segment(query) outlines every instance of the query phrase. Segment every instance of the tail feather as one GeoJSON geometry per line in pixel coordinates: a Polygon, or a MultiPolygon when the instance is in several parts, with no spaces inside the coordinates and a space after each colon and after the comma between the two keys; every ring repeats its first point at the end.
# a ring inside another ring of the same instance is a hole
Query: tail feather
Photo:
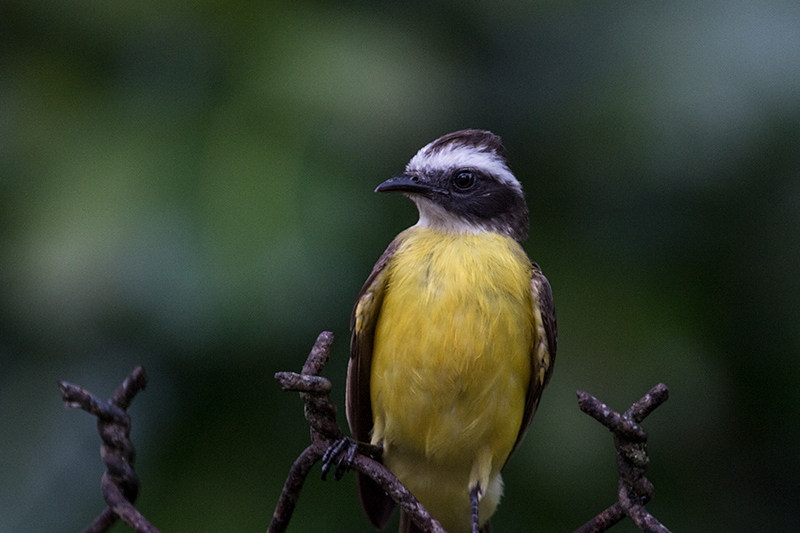
{"type": "Polygon", "coordinates": [[[379,485],[367,476],[359,473],[357,473],[356,477],[359,494],[362,506],[368,518],[375,528],[379,529],[383,529],[388,521],[395,506],[395,502],[389,497],[379,485]]]}
{"type": "Polygon", "coordinates": [[[406,513],[401,511],[400,518],[400,522],[399,533],[424,533],[422,529],[417,526],[406,513]]]}
{"type": "MultiPolygon", "coordinates": [[[[424,531],[418,527],[406,513],[401,511],[399,533],[424,533],[424,531]]],[[[491,533],[491,521],[487,521],[480,529],[480,533],[491,533]]]]}

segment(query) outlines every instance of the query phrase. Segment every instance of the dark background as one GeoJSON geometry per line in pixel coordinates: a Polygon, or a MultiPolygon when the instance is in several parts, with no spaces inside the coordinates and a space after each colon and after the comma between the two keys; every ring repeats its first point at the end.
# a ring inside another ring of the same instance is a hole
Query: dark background
{"type": "MultiPolygon", "coordinates": [[[[151,382],[131,407],[142,487],[138,506],[163,532],[265,531],[289,466],[309,440],[298,397],[281,392],[271,376],[278,370],[299,370],[319,331],[332,330],[337,338],[326,372],[342,409],[350,309],[373,264],[394,235],[417,220],[414,206],[403,198],[373,195],[374,186],[401,170],[417,149],[441,134],[468,127],[487,128],[504,137],[513,169],[526,189],[533,222],[526,249],[542,266],[553,286],[559,318],[559,350],[555,373],[530,433],[506,469],[506,495],[494,521],[496,531],[571,531],[615,500],[616,474],[611,435],[577,409],[575,389],[584,389],[622,410],[661,380],[670,387],[671,399],[647,420],[656,496],[648,508],[673,531],[789,531],[798,527],[800,368],[800,4],[795,0],[750,2],[570,2],[507,0],[492,2],[283,2],[0,0],[0,532],[79,531],[101,510],[99,442],[91,416],[62,408],[55,381],[70,380],[106,397],[137,364],[145,365],[151,382]]],[[[353,478],[323,484],[313,473],[289,531],[371,531],[358,507],[353,478]]]]}

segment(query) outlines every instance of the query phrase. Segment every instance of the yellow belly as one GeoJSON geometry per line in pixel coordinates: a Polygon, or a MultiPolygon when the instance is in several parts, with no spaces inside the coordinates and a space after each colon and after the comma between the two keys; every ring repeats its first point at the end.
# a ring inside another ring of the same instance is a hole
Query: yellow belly
{"type": "Polygon", "coordinates": [[[482,522],[491,516],[503,490],[500,473],[520,429],[530,377],[533,328],[530,261],[514,240],[492,233],[478,235],[444,234],[424,227],[407,229],[406,238],[391,260],[388,283],[375,334],[371,380],[371,398],[374,420],[373,442],[383,442],[385,463],[451,533],[470,530],[469,489],[478,484],[485,493],[480,510],[482,522]]]}

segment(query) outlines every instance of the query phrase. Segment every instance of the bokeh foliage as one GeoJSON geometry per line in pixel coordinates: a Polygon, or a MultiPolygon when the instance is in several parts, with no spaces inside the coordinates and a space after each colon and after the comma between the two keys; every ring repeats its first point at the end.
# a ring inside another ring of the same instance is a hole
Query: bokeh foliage
{"type": "MultiPolygon", "coordinates": [[[[0,439],[0,532],[77,531],[100,509],[98,441],[88,414],[62,411],[55,382],[65,378],[106,396],[137,363],[145,365],[152,381],[131,409],[143,488],[138,506],[163,531],[264,531],[289,466],[308,441],[297,398],[281,393],[271,377],[276,370],[298,370],[319,331],[331,329],[337,337],[327,372],[342,407],[350,308],[374,261],[395,234],[415,221],[414,207],[402,198],[373,196],[372,188],[399,170],[418,148],[443,133],[467,127],[488,128],[504,137],[513,168],[527,191],[533,221],[527,251],[539,262],[553,285],[559,317],[559,353],[554,378],[528,437],[506,469],[506,496],[495,520],[497,531],[570,531],[612,502],[617,481],[609,433],[578,411],[573,391],[584,389],[623,411],[659,380],[669,385],[672,399],[648,419],[655,499],[648,508],[673,531],[786,531],[796,526],[800,468],[800,362],[800,4],[793,0],[742,2],[424,2],[72,1],[0,0],[0,439]]],[[[350,477],[338,484],[309,481],[293,524],[293,531],[368,531],[350,477]]]]}

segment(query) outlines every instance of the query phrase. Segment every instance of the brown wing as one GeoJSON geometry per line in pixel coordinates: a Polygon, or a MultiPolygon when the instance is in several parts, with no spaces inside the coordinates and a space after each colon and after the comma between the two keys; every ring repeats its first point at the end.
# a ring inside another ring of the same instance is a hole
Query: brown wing
{"type": "Polygon", "coordinates": [[[557,344],[557,333],[555,309],[551,287],[548,281],[537,264],[532,262],[533,267],[531,284],[536,328],[533,347],[531,352],[532,370],[522,422],[512,453],[520,443],[536,412],[543,391],[549,382],[554,366],[557,344]]]}
{"type": "MultiPolygon", "coordinates": [[[[348,367],[346,401],[346,414],[352,437],[359,441],[370,442],[373,423],[370,394],[370,381],[374,334],[389,273],[387,266],[402,239],[402,233],[388,247],[377,262],[361,290],[351,316],[351,356],[348,367]]],[[[393,500],[374,481],[361,474],[356,474],[360,500],[366,514],[373,525],[378,528],[383,528],[388,520],[395,505],[393,500]]]]}

